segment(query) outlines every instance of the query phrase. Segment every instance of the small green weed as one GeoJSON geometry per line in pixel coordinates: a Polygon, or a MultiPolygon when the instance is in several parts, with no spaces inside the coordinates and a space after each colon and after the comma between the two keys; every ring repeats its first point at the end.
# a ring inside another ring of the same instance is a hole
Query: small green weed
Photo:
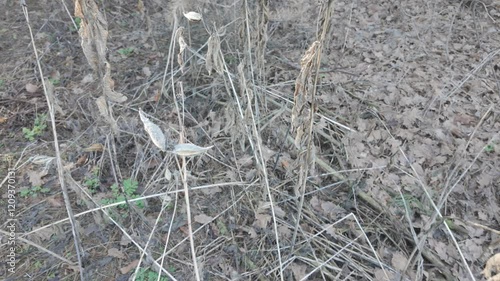
{"type": "Polygon", "coordinates": [[[42,268],[43,265],[41,261],[38,260],[34,262],[35,263],[31,265],[37,270],[40,270],[38,269],[42,268]]]}
{"type": "Polygon", "coordinates": [[[69,28],[71,32],[75,32],[79,30],[80,28],[81,22],[81,18],[77,17],[76,18],[75,16],[74,21],[76,25],[76,30],[73,24],[71,22],[70,27],[71,28],[69,28]]]}
{"type": "Polygon", "coordinates": [[[96,193],[100,185],[99,174],[99,170],[98,168],[94,168],[92,171],[92,176],[89,178],[85,179],[84,183],[83,183],[89,190],[91,194],[92,194],[96,193]]]}
{"type": "Polygon", "coordinates": [[[484,150],[489,153],[491,153],[495,151],[495,146],[492,144],[488,144],[485,148],[484,150]]]}
{"type": "MultiPolygon", "coordinates": [[[[116,183],[111,186],[112,195],[113,194],[112,198],[102,200],[102,204],[110,204],[125,201],[125,196],[130,199],[134,199],[140,197],[136,193],[138,186],[138,182],[131,179],[127,179],[123,181],[123,185],[124,195],[120,190],[119,186],[116,183]]],[[[144,202],[141,200],[136,202],[136,206],[140,208],[144,208],[144,202]]],[[[126,207],[125,202],[117,206],[123,209],[127,208],[126,207]]]]}
{"type": "Polygon", "coordinates": [[[122,48],[117,51],[120,54],[124,56],[128,56],[132,54],[134,52],[134,48],[130,47],[126,48],[122,48]]]}
{"type": "MultiPolygon", "coordinates": [[[[158,280],[158,275],[158,273],[148,269],[140,268],[142,269],[139,269],[136,279],[138,281],[154,281],[158,280]]],[[[164,277],[161,277],[159,280],[162,281],[168,281],[168,278],[164,277]]]]}
{"type": "Polygon", "coordinates": [[[417,209],[423,212],[425,212],[425,208],[421,201],[416,197],[412,195],[408,194],[404,194],[403,196],[404,200],[400,197],[395,197],[391,199],[391,204],[396,207],[402,210],[406,209],[405,208],[405,202],[410,209],[411,210],[417,209]]]}
{"type": "Polygon", "coordinates": [[[47,115],[45,114],[39,114],[35,119],[34,124],[32,129],[30,129],[23,127],[22,131],[26,139],[30,141],[34,141],[36,137],[38,137],[42,135],[44,131],[47,127],[46,123],[47,119],[47,115]]]}
{"type": "Polygon", "coordinates": [[[58,79],[52,78],[48,78],[49,81],[52,85],[57,86],[60,84],[60,80],[58,79]]]}
{"type": "Polygon", "coordinates": [[[40,193],[44,194],[50,192],[50,189],[48,188],[37,186],[35,186],[30,188],[21,190],[20,192],[20,196],[22,197],[26,197],[30,196],[33,197],[37,197],[40,193]]]}

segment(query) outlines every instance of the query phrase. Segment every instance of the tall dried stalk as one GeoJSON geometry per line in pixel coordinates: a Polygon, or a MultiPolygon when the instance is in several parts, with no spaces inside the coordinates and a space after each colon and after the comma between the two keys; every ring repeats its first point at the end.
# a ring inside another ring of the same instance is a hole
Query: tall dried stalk
{"type": "Polygon", "coordinates": [[[55,156],[58,174],[58,179],[60,184],[67,213],[70,221],[72,234],[74,239],[74,244],[78,263],[78,267],[80,276],[80,280],[84,281],[85,279],[84,270],[82,264],[82,259],[84,256],[84,251],[82,246],[77,223],[71,205],[65,179],[65,172],[62,161],[57,132],[56,128],[55,113],[54,107],[55,105],[55,97],[52,84],[44,79],[44,73],[40,64],[40,60],[35,42],[35,40],[31,26],[27,5],[22,5],[22,8],[29,31],[38,69],[42,83],[51,122],[54,141],[55,156]]]}
{"type": "Polygon", "coordinates": [[[320,69],[322,51],[329,29],[333,0],[330,0],[321,7],[321,14],[317,36],[317,41],[313,42],[301,60],[301,70],[295,84],[294,101],[294,105],[292,111],[292,130],[295,134],[295,139],[294,144],[299,151],[296,161],[299,170],[298,174],[299,178],[297,183],[294,189],[295,195],[299,199],[297,203],[298,207],[298,211],[292,239],[292,252],[294,248],[301,219],[308,173],[309,171],[314,169],[315,163],[315,148],[313,142],[313,128],[315,112],[317,110],[316,97],[317,86],[320,69]]]}
{"type": "Polygon", "coordinates": [[[255,51],[257,74],[257,78],[261,83],[265,83],[265,55],[268,36],[267,32],[269,19],[269,5],[268,0],[259,0],[258,7],[257,18],[258,16],[257,36],[256,41],[257,45],[255,51]]]}

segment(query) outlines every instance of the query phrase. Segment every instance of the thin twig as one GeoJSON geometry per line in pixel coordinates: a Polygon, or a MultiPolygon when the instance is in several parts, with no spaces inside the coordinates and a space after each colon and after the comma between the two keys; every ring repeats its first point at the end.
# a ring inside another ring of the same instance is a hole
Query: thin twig
{"type": "Polygon", "coordinates": [[[34,52],[36,59],[37,67],[39,71],[42,84],[49,112],[54,140],[55,157],[56,159],[58,174],[58,180],[59,180],[68,216],[71,224],[71,228],[74,239],[74,244],[78,261],[78,264],[80,276],[80,280],[85,281],[83,266],[82,265],[82,258],[83,254],[80,242],[79,232],[77,231],[77,227],[67,189],[65,184],[64,173],[64,169],[59,148],[58,138],[55,119],[54,105],[55,99],[54,95],[52,91],[52,86],[48,86],[45,81],[38,54],[29,18],[28,10],[26,4],[22,4],[22,8],[29,31],[34,52]]]}

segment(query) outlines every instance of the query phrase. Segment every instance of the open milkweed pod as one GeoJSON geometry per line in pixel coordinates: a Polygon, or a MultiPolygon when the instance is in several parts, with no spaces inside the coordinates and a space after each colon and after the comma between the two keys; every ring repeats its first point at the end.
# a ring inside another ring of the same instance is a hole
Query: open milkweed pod
{"type": "Polygon", "coordinates": [[[182,156],[195,156],[203,153],[207,151],[213,147],[214,146],[206,147],[200,147],[196,145],[187,143],[183,143],[185,144],[179,144],[175,145],[174,149],[172,152],[177,155],[182,156]]]}
{"type": "Polygon", "coordinates": [[[150,121],[145,115],[141,109],[139,109],[139,112],[140,118],[144,125],[144,127],[150,138],[157,147],[163,151],[166,151],[166,140],[165,136],[159,126],[150,121]]]}
{"type": "Polygon", "coordinates": [[[202,20],[202,15],[196,12],[191,11],[183,15],[191,22],[198,22],[202,20]]]}

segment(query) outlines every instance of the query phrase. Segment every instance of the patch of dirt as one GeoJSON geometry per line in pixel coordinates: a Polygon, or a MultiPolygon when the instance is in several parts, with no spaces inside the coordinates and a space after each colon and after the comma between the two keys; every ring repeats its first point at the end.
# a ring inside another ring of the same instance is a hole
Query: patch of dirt
{"type": "Polygon", "coordinates": [[[156,280],[162,266],[162,280],[195,280],[194,267],[204,280],[494,280],[500,246],[500,116],[499,3],[492,1],[335,1],[331,11],[330,33],[318,44],[325,1],[271,1],[265,10],[260,6],[268,1],[149,1],[85,4],[95,8],[92,15],[102,35],[107,33],[107,41],[96,42],[95,34],[77,32],[84,22],[76,19],[74,3],[41,1],[27,4],[29,24],[18,2],[3,1],[0,18],[0,131],[2,195],[1,254],[15,262],[0,269],[6,280],[55,280],[80,278],[80,269],[85,280],[129,280],[136,271],[138,280],[156,280]],[[141,110],[166,138],[165,149],[156,147],[139,116],[141,110]],[[211,149],[196,156],[181,158],[173,148],[181,142],[211,149]],[[313,55],[312,46],[321,46],[318,72],[306,72],[304,54],[313,55]],[[53,131],[46,95],[48,89],[63,166],[57,164],[53,131]],[[193,10],[204,16],[202,22],[189,21],[182,15],[193,10]],[[77,223],[73,226],[68,222],[68,202],[77,223]],[[82,50],[81,36],[90,40],[86,52],[82,50]],[[89,50],[94,50],[98,60],[89,62],[89,50]],[[61,172],[67,191],[61,189],[61,172]],[[120,206],[112,205],[126,199],[120,206]]]}

